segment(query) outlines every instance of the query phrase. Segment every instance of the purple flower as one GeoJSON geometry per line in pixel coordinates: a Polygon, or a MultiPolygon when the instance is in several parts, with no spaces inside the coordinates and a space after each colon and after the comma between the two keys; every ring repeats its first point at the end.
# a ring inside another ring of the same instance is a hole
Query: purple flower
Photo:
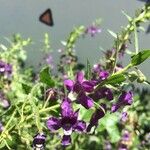
{"type": "Polygon", "coordinates": [[[70,81],[69,79],[64,81],[65,86],[66,86],[69,91],[72,90],[78,94],[78,93],[83,92],[92,92],[94,88],[95,84],[95,82],[93,81],[89,81],[85,80],[84,82],[84,76],[83,71],[82,73],[81,71],[77,73],[75,80],[75,81],[74,83],[71,79],[70,81]]]}
{"type": "Polygon", "coordinates": [[[129,141],[130,139],[130,135],[129,131],[125,130],[122,137],[122,141],[129,141]]]}
{"type": "Polygon", "coordinates": [[[72,80],[68,79],[66,79],[65,81],[64,79],[64,84],[69,92],[72,91],[73,91],[74,82],[72,80]]]}
{"type": "Polygon", "coordinates": [[[99,64],[94,64],[93,66],[93,70],[92,68],[93,73],[98,73],[99,74],[102,70],[101,65],[99,64]]]}
{"type": "Polygon", "coordinates": [[[119,98],[118,102],[112,106],[112,110],[110,111],[115,112],[121,107],[127,105],[131,105],[133,100],[133,95],[132,91],[126,92],[125,91],[123,92],[122,93],[119,98]]]}
{"type": "Polygon", "coordinates": [[[0,103],[2,106],[2,107],[7,109],[10,105],[9,101],[7,100],[3,92],[1,90],[0,92],[0,103]]]}
{"type": "Polygon", "coordinates": [[[7,78],[11,77],[12,71],[12,65],[8,63],[6,63],[1,60],[0,61],[0,75],[2,75],[7,78]]]}
{"type": "Polygon", "coordinates": [[[0,134],[4,129],[3,124],[0,122],[0,134]]]}
{"type": "Polygon", "coordinates": [[[78,120],[78,114],[79,110],[78,110],[74,112],[72,106],[71,100],[69,98],[65,98],[67,99],[64,99],[61,105],[61,118],[50,117],[47,121],[47,126],[49,130],[53,131],[57,130],[61,128],[64,130],[64,135],[62,139],[62,145],[69,145],[71,142],[71,134],[73,131],[82,132],[84,131],[86,127],[86,123],[84,121],[80,120],[78,120]]]}
{"type": "Polygon", "coordinates": [[[118,150],[128,150],[127,145],[123,144],[120,145],[118,150]]]}
{"type": "Polygon", "coordinates": [[[53,62],[53,58],[51,54],[48,55],[44,58],[47,64],[51,66],[52,69],[54,67],[53,62]]]}
{"type": "Polygon", "coordinates": [[[83,72],[78,72],[76,76],[75,82],[71,80],[68,79],[64,81],[64,83],[69,92],[72,91],[77,93],[78,94],[77,98],[77,102],[82,105],[87,109],[91,108],[94,104],[93,103],[93,99],[86,95],[86,92],[90,93],[91,92],[94,90],[95,82],[93,81],[84,81],[84,76],[83,72]]]}
{"type": "Polygon", "coordinates": [[[88,96],[84,93],[79,93],[78,97],[77,98],[77,102],[83,106],[87,109],[88,109],[94,106],[94,104],[93,99],[88,96]]]}
{"type": "Polygon", "coordinates": [[[128,118],[128,116],[127,112],[123,112],[121,117],[121,121],[126,122],[128,118]]]}
{"type": "Polygon", "coordinates": [[[87,132],[91,132],[90,131],[93,126],[95,126],[97,127],[98,123],[98,120],[102,118],[103,117],[104,117],[106,109],[106,105],[105,104],[101,104],[101,108],[100,106],[98,110],[97,108],[96,110],[93,114],[90,120],[90,122],[87,128],[87,132]]]}
{"type": "Polygon", "coordinates": [[[110,142],[108,141],[106,141],[105,144],[105,148],[103,149],[108,150],[112,150],[112,146],[110,142]]]}
{"type": "Polygon", "coordinates": [[[92,38],[93,37],[98,33],[101,33],[101,29],[94,25],[91,26],[90,26],[85,30],[85,34],[90,34],[92,38]]]}
{"type": "Polygon", "coordinates": [[[63,135],[62,140],[62,145],[66,146],[71,144],[71,136],[69,135],[63,135]]]}
{"type": "Polygon", "coordinates": [[[4,74],[5,70],[5,63],[4,62],[0,60],[0,74],[4,74]]]}
{"type": "Polygon", "coordinates": [[[98,100],[104,98],[108,99],[109,100],[113,100],[113,94],[111,90],[111,89],[104,87],[103,87],[98,90],[93,94],[91,96],[93,99],[98,100]]]}
{"type": "Polygon", "coordinates": [[[109,75],[110,74],[106,71],[102,71],[99,73],[99,77],[101,81],[107,79],[107,78],[109,75]]]}
{"type": "Polygon", "coordinates": [[[38,133],[38,134],[34,136],[33,142],[33,146],[36,150],[36,148],[41,149],[43,149],[45,145],[46,136],[42,133],[38,133]]]}

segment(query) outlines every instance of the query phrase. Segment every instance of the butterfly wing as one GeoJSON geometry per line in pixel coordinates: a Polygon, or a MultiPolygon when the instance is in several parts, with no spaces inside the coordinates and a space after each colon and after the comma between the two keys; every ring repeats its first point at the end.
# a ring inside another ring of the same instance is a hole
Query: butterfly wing
{"type": "Polygon", "coordinates": [[[49,26],[53,26],[54,25],[53,20],[52,13],[51,9],[48,9],[42,13],[39,18],[39,21],[49,26]]]}

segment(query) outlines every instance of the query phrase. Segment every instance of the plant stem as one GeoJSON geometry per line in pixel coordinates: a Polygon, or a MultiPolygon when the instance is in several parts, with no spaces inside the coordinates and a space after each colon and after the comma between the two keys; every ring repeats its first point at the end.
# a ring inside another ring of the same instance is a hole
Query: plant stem
{"type": "Polygon", "coordinates": [[[135,50],[136,52],[134,53],[138,54],[139,48],[138,41],[137,28],[135,22],[136,21],[133,21],[134,25],[134,34],[135,46],[135,50]]]}
{"type": "MultiPolygon", "coordinates": [[[[60,104],[59,104],[46,108],[39,110],[39,114],[42,114],[43,112],[47,112],[60,107],[60,104]]],[[[26,120],[26,121],[32,118],[34,114],[29,115],[25,120],[26,120]]]]}

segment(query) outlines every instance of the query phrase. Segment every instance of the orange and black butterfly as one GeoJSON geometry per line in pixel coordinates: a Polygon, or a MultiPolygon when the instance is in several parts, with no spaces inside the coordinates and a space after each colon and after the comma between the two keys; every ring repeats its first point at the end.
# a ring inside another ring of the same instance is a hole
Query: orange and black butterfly
{"type": "Polygon", "coordinates": [[[53,20],[52,13],[51,9],[48,9],[42,13],[39,18],[39,21],[49,26],[53,26],[54,24],[53,20]]]}

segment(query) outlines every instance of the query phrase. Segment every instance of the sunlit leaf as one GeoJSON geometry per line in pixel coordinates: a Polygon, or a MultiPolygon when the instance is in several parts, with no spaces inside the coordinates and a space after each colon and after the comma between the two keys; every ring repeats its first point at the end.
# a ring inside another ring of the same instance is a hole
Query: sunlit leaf
{"type": "Polygon", "coordinates": [[[131,57],[131,62],[132,66],[136,66],[140,64],[150,57],[150,50],[144,50],[138,53],[138,54],[131,57]]]}

